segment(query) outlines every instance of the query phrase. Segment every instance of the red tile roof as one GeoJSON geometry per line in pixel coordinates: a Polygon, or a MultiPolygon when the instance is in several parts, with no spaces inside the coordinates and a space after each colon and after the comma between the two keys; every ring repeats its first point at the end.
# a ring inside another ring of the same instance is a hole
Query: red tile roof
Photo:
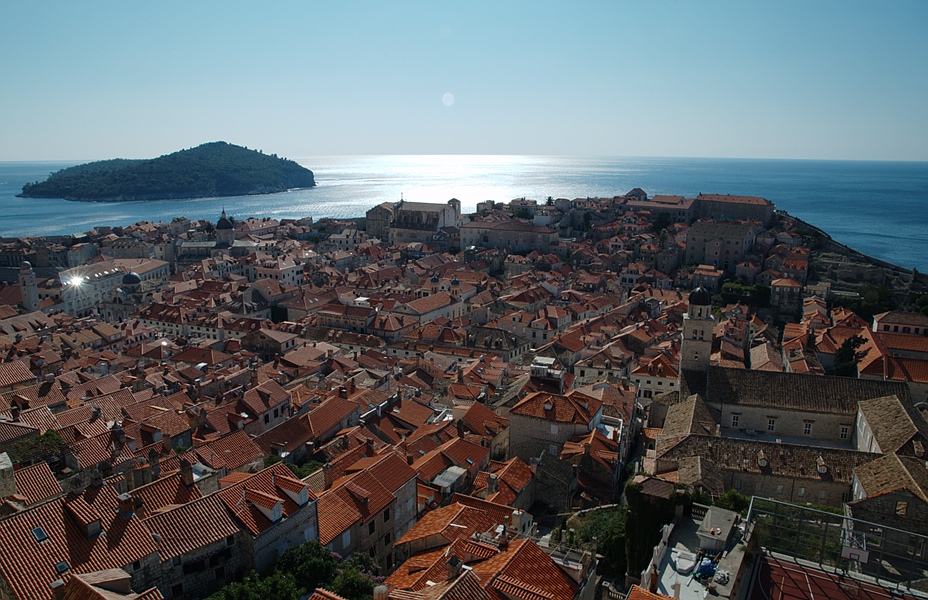
{"type": "Polygon", "coordinates": [[[46,503],[9,517],[0,528],[0,549],[17,548],[16,552],[0,552],[0,568],[15,597],[41,600],[53,598],[50,583],[60,578],[54,566],[60,562],[66,562],[72,573],[84,573],[105,569],[126,567],[157,550],[150,532],[139,518],[133,517],[127,520],[119,514],[117,493],[112,487],[105,485],[97,489],[88,488],[80,498],[73,495],[46,503]],[[81,520],[97,517],[101,518],[102,534],[89,540],[71,515],[78,515],[81,520]],[[38,542],[31,531],[40,527],[48,538],[38,542]]]}
{"type": "Polygon", "coordinates": [[[28,501],[28,505],[35,504],[63,493],[61,486],[55,478],[49,466],[43,462],[14,472],[15,481],[18,494],[25,497],[28,501]]]}
{"type": "Polygon", "coordinates": [[[166,561],[238,534],[241,530],[232,518],[225,505],[216,493],[148,517],[144,522],[151,531],[160,535],[161,539],[158,543],[158,552],[162,561],[166,561]]]}
{"type": "MultiPolygon", "coordinates": [[[[282,503],[282,517],[289,517],[302,508],[276,483],[276,476],[292,480],[292,473],[284,463],[275,463],[249,478],[217,492],[225,505],[250,533],[256,537],[271,527],[272,523],[254,504],[256,503],[268,508],[274,505],[269,503],[275,498],[282,503]]],[[[309,491],[308,498],[310,502],[317,498],[313,493],[309,491]]]]}

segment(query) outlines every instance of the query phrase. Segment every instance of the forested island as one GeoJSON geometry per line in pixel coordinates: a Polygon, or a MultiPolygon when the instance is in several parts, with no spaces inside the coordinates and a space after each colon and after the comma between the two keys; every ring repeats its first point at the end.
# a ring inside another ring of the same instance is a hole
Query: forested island
{"type": "Polygon", "coordinates": [[[91,162],[54,172],[46,181],[24,185],[20,197],[33,198],[62,198],[68,200],[106,202],[234,196],[274,193],[290,189],[311,187],[315,185],[313,172],[291,160],[219,141],[208,143],[155,158],[138,160],[118,159],[91,162]]]}

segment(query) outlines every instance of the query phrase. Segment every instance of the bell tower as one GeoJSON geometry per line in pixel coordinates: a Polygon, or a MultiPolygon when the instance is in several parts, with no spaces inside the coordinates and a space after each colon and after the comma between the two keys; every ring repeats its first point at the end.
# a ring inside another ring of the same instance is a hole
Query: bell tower
{"type": "Polygon", "coordinates": [[[712,313],[711,296],[705,288],[698,287],[689,294],[689,306],[683,322],[683,337],[681,345],[681,360],[680,365],[681,371],[688,370],[707,371],[710,364],[710,358],[712,347],[712,336],[714,327],[716,323],[712,313]]]}
{"type": "Polygon", "coordinates": [[[31,264],[27,261],[23,261],[20,267],[19,276],[19,282],[21,293],[22,306],[28,312],[40,311],[40,303],[37,285],[37,280],[31,264]]]}

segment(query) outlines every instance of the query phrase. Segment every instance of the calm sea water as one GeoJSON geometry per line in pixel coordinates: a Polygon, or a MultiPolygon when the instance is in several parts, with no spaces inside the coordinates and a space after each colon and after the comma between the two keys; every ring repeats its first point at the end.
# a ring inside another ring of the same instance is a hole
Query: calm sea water
{"type": "Polygon", "coordinates": [[[316,173],[316,188],[262,196],[114,203],[83,203],[52,199],[16,199],[24,183],[45,179],[50,172],[78,163],[24,162],[0,162],[0,235],[7,237],[77,233],[98,225],[123,225],[145,220],[169,220],[176,216],[216,219],[223,208],[233,217],[358,217],[377,203],[401,199],[426,202],[444,202],[453,197],[461,200],[465,211],[473,211],[477,202],[489,199],[505,201],[522,196],[543,202],[548,196],[569,198],[620,195],[637,186],[649,193],[693,196],[701,192],[763,196],[791,214],[826,230],[832,237],[860,251],[908,268],[928,269],[928,163],[891,162],[661,158],[590,158],[534,156],[352,156],[295,158],[316,173]]]}

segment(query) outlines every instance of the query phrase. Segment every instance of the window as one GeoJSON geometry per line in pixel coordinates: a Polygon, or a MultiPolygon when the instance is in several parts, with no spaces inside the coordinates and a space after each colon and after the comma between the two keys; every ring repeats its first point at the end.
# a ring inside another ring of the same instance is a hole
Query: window
{"type": "Polygon", "coordinates": [[[171,587],[171,595],[174,597],[179,597],[183,596],[183,583],[179,583],[171,587]]]}
{"type": "Polygon", "coordinates": [[[757,482],[755,485],[755,494],[761,494],[763,490],[763,486],[762,482],[757,482]]]}
{"type": "Polygon", "coordinates": [[[176,567],[181,565],[181,557],[179,556],[175,556],[172,560],[172,565],[176,567]]]}
{"type": "Polygon", "coordinates": [[[784,486],[782,485],[777,485],[776,488],[776,492],[778,495],[782,495],[784,491],[784,486]]]}
{"type": "Polygon", "coordinates": [[[774,418],[770,418],[768,419],[768,423],[767,430],[770,432],[774,432],[776,427],[776,419],[774,418]]]}
{"type": "Polygon", "coordinates": [[[734,414],[736,415],[732,415],[731,422],[731,426],[734,427],[739,427],[740,415],[734,414]]]}
{"type": "Polygon", "coordinates": [[[804,430],[803,428],[804,435],[811,435],[812,431],[812,423],[810,422],[805,422],[804,425],[804,430]]]}
{"type": "Polygon", "coordinates": [[[132,563],[132,567],[133,571],[137,571],[141,569],[141,562],[137,560],[132,563]]]}
{"type": "Polygon", "coordinates": [[[557,456],[557,445],[555,444],[549,444],[549,454],[553,456],[557,456]]]}
{"type": "Polygon", "coordinates": [[[797,495],[799,498],[803,498],[805,495],[805,488],[803,487],[799,487],[797,491],[797,495]]]}
{"type": "Polygon", "coordinates": [[[390,532],[387,532],[384,537],[384,545],[386,546],[390,544],[392,539],[391,536],[390,532]]]}
{"type": "Polygon", "coordinates": [[[849,502],[850,500],[850,493],[844,492],[846,493],[842,493],[842,497],[841,499],[843,503],[849,502]]]}
{"type": "Polygon", "coordinates": [[[849,435],[849,426],[845,426],[843,424],[840,428],[840,439],[848,439],[849,435]]]}
{"type": "Polygon", "coordinates": [[[895,510],[895,514],[902,517],[906,516],[907,510],[907,502],[900,501],[896,503],[895,510]]]}
{"type": "Polygon", "coordinates": [[[226,542],[227,546],[231,546],[233,545],[235,540],[234,535],[231,535],[226,538],[226,542]]]}
{"type": "Polygon", "coordinates": [[[42,527],[37,527],[32,530],[32,534],[37,542],[42,542],[48,539],[48,537],[42,527]]]}
{"type": "Polygon", "coordinates": [[[557,435],[558,433],[558,425],[556,424],[552,424],[550,428],[550,431],[552,435],[557,435]]]}
{"type": "Polygon", "coordinates": [[[264,423],[267,424],[268,424],[270,419],[270,415],[269,414],[265,414],[264,417],[264,423]]]}
{"type": "Polygon", "coordinates": [[[384,521],[388,521],[390,518],[390,510],[388,509],[386,509],[383,514],[383,519],[384,521]]]}
{"type": "Polygon", "coordinates": [[[369,534],[374,534],[375,530],[375,523],[374,521],[370,521],[368,529],[369,529],[369,534]]]}
{"type": "Polygon", "coordinates": [[[819,501],[823,502],[827,500],[827,493],[825,490],[821,490],[818,495],[819,501]]]}
{"type": "Polygon", "coordinates": [[[342,547],[345,548],[349,547],[351,543],[351,534],[350,530],[346,530],[342,535],[342,547]]]}

